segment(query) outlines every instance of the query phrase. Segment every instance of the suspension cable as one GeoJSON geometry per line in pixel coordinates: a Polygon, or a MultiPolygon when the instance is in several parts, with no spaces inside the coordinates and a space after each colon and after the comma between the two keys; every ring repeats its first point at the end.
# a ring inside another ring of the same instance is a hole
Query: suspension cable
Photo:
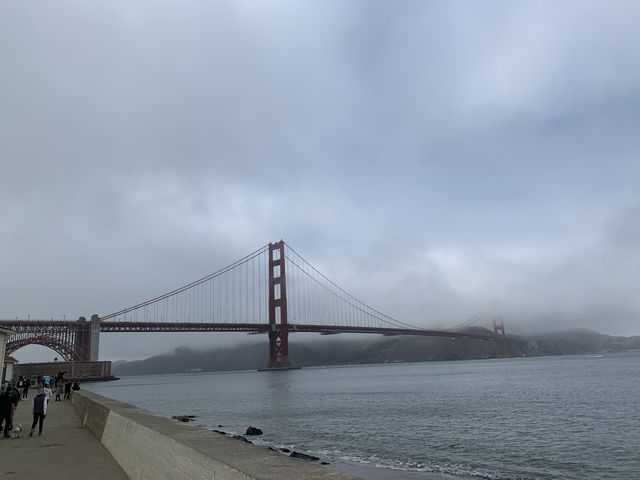
{"type": "MultiPolygon", "coordinates": [[[[375,313],[378,316],[372,314],[344,299],[343,300],[355,308],[372,317],[377,318],[385,323],[397,326],[403,326],[419,330],[424,330],[424,328],[420,327],[398,320],[383,313],[363,302],[352,295],[331,280],[318,270],[301,255],[287,243],[284,244],[298,257],[307,265],[325,280],[334,287],[354,301],[375,313]]],[[[333,292],[309,274],[288,257],[286,257],[304,273],[317,283],[327,290],[340,298],[335,292],[333,292]]]]}
{"type": "Polygon", "coordinates": [[[105,320],[123,315],[133,311],[152,304],[183,292],[230,271],[243,264],[264,253],[269,245],[265,245],[239,260],[215,272],[190,283],[166,293],[153,298],[138,304],[107,315],[102,317],[101,320],[105,320]]]}

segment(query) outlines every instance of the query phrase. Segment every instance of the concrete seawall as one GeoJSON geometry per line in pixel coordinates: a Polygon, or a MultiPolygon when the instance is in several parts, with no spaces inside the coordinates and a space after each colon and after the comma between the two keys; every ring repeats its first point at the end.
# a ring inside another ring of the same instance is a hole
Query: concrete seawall
{"type": "Polygon", "coordinates": [[[168,418],[159,416],[139,408],[100,396],[91,392],[74,392],[72,400],[83,427],[87,428],[107,449],[129,478],[137,480],[182,480],[186,478],[193,480],[357,480],[354,477],[294,458],[290,458],[266,448],[252,445],[202,428],[180,423],[168,418]]]}

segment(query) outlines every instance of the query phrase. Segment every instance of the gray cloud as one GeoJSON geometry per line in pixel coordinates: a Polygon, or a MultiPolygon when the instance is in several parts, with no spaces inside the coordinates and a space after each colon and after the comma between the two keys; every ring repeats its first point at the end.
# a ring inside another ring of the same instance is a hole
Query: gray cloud
{"type": "MultiPolygon", "coordinates": [[[[538,2],[515,6],[509,2],[301,2],[111,2],[98,5],[67,1],[57,2],[4,3],[0,9],[0,212],[1,316],[67,317],[109,312],[187,282],[232,261],[264,243],[284,237],[344,287],[396,317],[434,327],[455,324],[499,299],[508,318],[525,329],[586,325],[608,333],[637,333],[639,306],[631,288],[638,282],[638,181],[640,177],[640,50],[635,34],[640,7],[636,2],[538,2]]],[[[105,337],[104,355],[124,356],[129,340],[105,337]]],[[[145,341],[145,354],[166,349],[173,340],[158,336],[145,341]]]]}

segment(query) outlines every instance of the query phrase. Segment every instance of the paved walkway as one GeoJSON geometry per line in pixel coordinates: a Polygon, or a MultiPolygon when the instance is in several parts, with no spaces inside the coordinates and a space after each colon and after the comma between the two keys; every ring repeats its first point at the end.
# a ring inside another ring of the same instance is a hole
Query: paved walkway
{"type": "Polygon", "coordinates": [[[39,437],[37,425],[33,437],[28,437],[32,419],[33,392],[30,392],[29,399],[21,400],[15,413],[14,425],[21,424],[23,429],[21,438],[13,440],[0,438],[0,477],[9,480],[24,480],[38,478],[73,480],[128,480],[127,476],[98,440],[87,430],[80,427],[78,416],[70,401],[50,402],[43,428],[43,433],[39,437]]]}

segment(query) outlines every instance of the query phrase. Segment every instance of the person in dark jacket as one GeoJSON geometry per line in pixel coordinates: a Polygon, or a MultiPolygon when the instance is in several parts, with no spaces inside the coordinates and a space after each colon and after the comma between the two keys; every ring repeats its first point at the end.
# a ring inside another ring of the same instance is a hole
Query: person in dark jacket
{"type": "Polygon", "coordinates": [[[11,396],[14,404],[15,406],[11,412],[11,423],[12,427],[10,428],[13,428],[13,417],[15,410],[17,407],[21,399],[21,395],[16,386],[14,382],[12,382],[8,385],[7,390],[11,396]]]}
{"type": "Polygon", "coordinates": [[[33,410],[33,421],[29,435],[31,437],[33,434],[36,424],[39,424],[39,435],[42,435],[43,421],[46,416],[47,406],[47,398],[45,394],[43,389],[39,389],[38,394],[34,397],[33,410]]]}
{"type": "Polygon", "coordinates": [[[20,393],[16,387],[15,383],[11,382],[7,387],[7,391],[10,392],[10,393],[14,400],[17,408],[17,406],[21,398],[21,394],[20,393]]]}
{"type": "Polygon", "coordinates": [[[17,405],[17,401],[12,393],[11,389],[7,388],[0,396],[0,430],[4,423],[4,436],[5,438],[9,437],[9,433],[13,427],[12,423],[13,413],[17,405]]]}
{"type": "Polygon", "coordinates": [[[28,377],[24,379],[24,381],[22,393],[22,397],[23,399],[27,399],[28,397],[28,392],[31,385],[31,382],[29,377],[28,377]]]}
{"type": "Polygon", "coordinates": [[[66,400],[70,399],[70,398],[72,383],[71,381],[67,381],[65,384],[64,389],[64,395],[63,399],[66,400]]]}

